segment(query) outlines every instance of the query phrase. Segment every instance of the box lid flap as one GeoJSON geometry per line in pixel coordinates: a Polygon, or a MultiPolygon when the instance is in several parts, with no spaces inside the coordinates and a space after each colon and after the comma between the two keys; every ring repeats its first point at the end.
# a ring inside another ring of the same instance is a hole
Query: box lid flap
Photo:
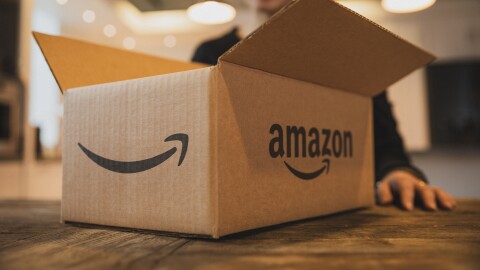
{"type": "Polygon", "coordinates": [[[62,92],[64,92],[68,89],[84,86],[112,82],[157,75],[207,67],[202,64],[182,62],[128,51],[94,44],[73,39],[34,32],[33,34],[41,50],[47,61],[62,92]]]}
{"type": "Polygon", "coordinates": [[[330,0],[293,0],[290,4],[283,8],[261,27],[219,58],[220,60],[296,79],[370,96],[377,94],[412,71],[432,61],[435,57],[427,52],[418,48],[365,18],[342,6],[330,0]]]}

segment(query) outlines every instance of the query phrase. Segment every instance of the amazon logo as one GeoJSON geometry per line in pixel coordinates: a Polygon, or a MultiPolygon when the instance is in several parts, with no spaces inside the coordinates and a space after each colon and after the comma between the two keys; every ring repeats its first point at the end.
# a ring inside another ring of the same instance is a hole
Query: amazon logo
{"type": "Polygon", "coordinates": [[[323,174],[328,174],[330,170],[332,158],[349,158],[353,157],[353,135],[351,131],[345,131],[326,129],[319,129],[314,127],[307,130],[305,127],[287,126],[285,128],[278,124],[273,124],[270,128],[270,133],[272,137],[269,144],[269,152],[271,157],[280,159],[285,158],[283,162],[286,168],[295,176],[303,180],[311,180],[316,178],[323,174]],[[312,171],[303,171],[293,166],[286,161],[293,158],[315,158],[319,160],[319,168],[312,171]]]}
{"type": "MultiPolygon", "coordinates": [[[[115,172],[120,173],[137,173],[151,169],[161,164],[167,160],[171,157],[177,152],[177,148],[173,147],[165,152],[153,157],[147,159],[135,161],[118,161],[103,157],[93,152],[84,146],[79,142],[78,145],[88,158],[97,164],[105,169],[115,172]]],[[[187,152],[188,146],[188,134],[178,133],[172,135],[168,137],[164,140],[165,142],[176,141],[180,141],[182,145],[178,163],[178,166],[180,166],[184,160],[187,152]]]]}

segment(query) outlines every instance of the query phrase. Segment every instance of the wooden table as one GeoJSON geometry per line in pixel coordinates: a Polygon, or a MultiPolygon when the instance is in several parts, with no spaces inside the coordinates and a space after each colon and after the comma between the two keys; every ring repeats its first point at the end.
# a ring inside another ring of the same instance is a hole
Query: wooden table
{"type": "Polygon", "coordinates": [[[453,212],[427,212],[419,210],[409,213],[393,207],[379,207],[307,220],[239,234],[220,240],[190,239],[166,236],[156,232],[84,225],[59,224],[59,202],[0,201],[0,269],[147,269],[298,269],[324,269],[343,268],[372,269],[480,269],[480,200],[460,200],[458,209],[453,212]]]}

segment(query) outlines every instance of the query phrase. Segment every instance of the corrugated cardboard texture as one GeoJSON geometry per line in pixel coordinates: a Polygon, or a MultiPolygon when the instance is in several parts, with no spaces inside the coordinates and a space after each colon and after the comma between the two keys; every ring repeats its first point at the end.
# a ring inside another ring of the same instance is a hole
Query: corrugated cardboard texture
{"type": "Polygon", "coordinates": [[[360,95],[326,88],[321,86],[274,75],[228,63],[221,63],[218,77],[218,121],[217,125],[218,193],[218,234],[223,235],[244,230],[310,217],[373,205],[373,159],[371,98],[360,95]],[[331,156],[329,174],[324,173],[317,178],[306,181],[295,176],[286,168],[284,161],[299,170],[307,171],[315,171],[323,166],[322,160],[326,157],[282,157],[272,158],[269,153],[269,142],[275,136],[270,133],[270,128],[275,123],[280,124],[285,129],[289,126],[304,127],[308,133],[310,128],[351,131],[353,135],[353,157],[349,158],[331,156]]]}
{"type": "Polygon", "coordinates": [[[38,33],[33,34],[42,51],[53,73],[62,92],[72,88],[145,77],[196,69],[206,67],[202,64],[192,63],[188,63],[126,51],[63,37],[54,36],[38,33]]]}
{"type": "Polygon", "coordinates": [[[65,95],[65,122],[64,129],[62,219],[68,221],[196,234],[212,235],[214,224],[212,200],[209,161],[210,156],[209,131],[209,95],[212,88],[211,77],[211,68],[197,70],[70,90],[65,95]],[[80,143],[91,151],[106,158],[121,161],[131,161],[142,160],[153,157],[170,150],[175,147],[176,151],[169,159],[152,169],[137,173],[118,173],[100,167],[84,154],[77,143],[80,143]],[[182,143],[178,141],[164,141],[167,137],[178,133],[184,133],[190,136],[186,155],[182,164],[178,166],[182,143]]]}
{"type": "Polygon", "coordinates": [[[373,175],[372,109],[370,97],[419,66],[433,60],[432,56],[409,44],[333,2],[325,0],[298,0],[289,5],[257,31],[225,55],[216,67],[107,84],[103,83],[191,69],[199,66],[151,57],[58,37],[36,34],[37,39],[62,89],[93,84],[101,84],[68,91],[65,96],[64,156],[62,212],[62,220],[116,226],[158,230],[217,237],[250,229],[357,208],[372,206],[374,202],[373,175]],[[137,173],[119,173],[100,167],[81,150],[79,143],[98,155],[117,161],[139,161],[172,151],[176,152],[157,167],[137,173]],[[291,140],[292,154],[272,155],[272,142],[279,134],[271,131],[273,127],[282,128],[282,145],[285,151],[290,150],[287,140],[291,140]],[[179,165],[181,142],[164,140],[177,132],[188,134],[189,142],[185,160],[179,165]],[[320,133],[318,156],[310,154],[313,127],[320,133]],[[305,156],[300,134],[298,146],[289,131],[294,128],[305,131],[305,156]],[[320,172],[319,177],[309,177],[307,172],[320,172]],[[324,132],[330,132],[328,143],[324,132]],[[296,157],[295,148],[302,154],[296,157]]]}
{"type": "Polygon", "coordinates": [[[221,57],[221,60],[329,87],[373,96],[409,73],[435,59],[432,55],[415,47],[351,11],[330,0],[296,0],[277,14],[259,29],[221,57]]]}

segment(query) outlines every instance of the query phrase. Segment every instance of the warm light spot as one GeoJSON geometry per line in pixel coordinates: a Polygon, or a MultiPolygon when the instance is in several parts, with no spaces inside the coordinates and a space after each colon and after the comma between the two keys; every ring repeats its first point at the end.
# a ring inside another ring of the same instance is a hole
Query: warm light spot
{"type": "Polygon", "coordinates": [[[382,0],[382,5],[384,9],[390,12],[397,13],[406,13],[415,12],[426,9],[432,6],[436,1],[437,0],[382,0]]]}
{"type": "Polygon", "coordinates": [[[85,10],[82,15],[83,20],[88,23],[91,23],[95,21],[96,15],[94,11],[90,10],[85,10]]]}
{"type": "Polygon", "coordinates": [[[208,1],[195,4],[191,6],[187,9],[187,14],[190,19],[195,22],[205,24],[220,24],[229,22],[233,20],[236,15],[236,11],[234,7],[225,3],[221,3],[216,1],[208,1]]]}
{"type": "Polygon", "coordinates": [[[166,35],[163,40],[164,45],[169,48],[172,48],[176,46],[177,40],[175,36],[171,35],[166,35]]]}
{"type": "Polygon", "coordinates": [[[136,42],[134,38],[130,37],[126,37],[123,41],[123,45],[125,49],[130,50],[134,49],[136,45],[136,42]]]}
{"type": "Polygon", "coordinates": [[[104,27],[103,32],[105,35],[105,36],[109,37],[113,37],[115,36],[117,31],[115,27],[116,26],[114,26],[110,24],[109,24],[104,27]]]}
{"type": "Polygon", "coordinates": [[[56,0],[57,4],[61,5],[65,5],[68,1],[69,0],[56,0]]]}

